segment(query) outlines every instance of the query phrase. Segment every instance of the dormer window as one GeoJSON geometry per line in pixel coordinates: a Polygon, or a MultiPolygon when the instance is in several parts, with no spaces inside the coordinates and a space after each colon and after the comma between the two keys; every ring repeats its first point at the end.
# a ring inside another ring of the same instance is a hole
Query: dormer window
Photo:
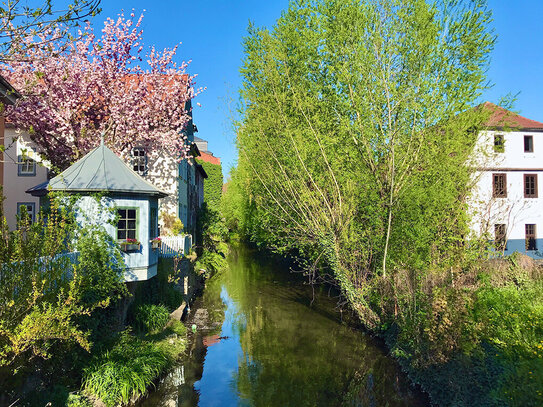
{"type": "Polygon", "coordinates": [[[147,155],[145,149],[141,147],[136,147],[132,149],[132,167],[134,171],[140,175],[146,175],[147,171],[147,155]]]}
{"type": "Polygon", "coordinates": [[[533,136],[529,135],[525,135],[524,138],[524,152],[533,152],[533,136]]]}
{"type": "Polygon", "coordinates": [[[498,135],[494,135],[494,152],[501,153],[503,153],[505,148],[504,141],[504,136],[500,134],[496,134],[498,135]]]}

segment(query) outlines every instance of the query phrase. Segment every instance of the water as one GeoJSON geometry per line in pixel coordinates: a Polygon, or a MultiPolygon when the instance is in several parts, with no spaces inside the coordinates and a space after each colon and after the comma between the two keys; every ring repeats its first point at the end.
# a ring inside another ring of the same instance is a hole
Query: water
{"type": "Polygon", "coordinates": [[[428,406],[426,398],[409,386],[408,381],[380,344],[360,331],[342,323],[335,299],[328,296],[328,290],[322,288],[314,293],[311,287],[303,284],[300,276],[291,274],[287,267],[262,258],[245,248],[235,248],[229,258],[230,269],[211,278],[203,295],[193,306],[187,325],[197,324],[197,333],[191,334],[188,355],[141,405],[146,407],[157,406],[346,406],[428,406]]]}

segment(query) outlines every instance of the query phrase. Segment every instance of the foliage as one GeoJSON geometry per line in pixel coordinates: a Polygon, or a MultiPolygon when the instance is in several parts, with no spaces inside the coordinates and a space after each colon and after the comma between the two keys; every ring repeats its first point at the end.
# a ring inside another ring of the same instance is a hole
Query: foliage
{"type": "Polygon", "coordinates": [[[200,164],[203,168],[208,176],[204,183],[204,201],[211,205],[216,205],[220,203],[222,195],[223,179],[222,166],[211,163],[198,158],[196,158],[196,162],[200,164]]]}
{"type": "Polygon", "coordinates": [[[156,344],[139,339],[125,331],[122,335],[120,340],[112,349],[97,357],[93,361],[84,371],[83,386],[85,391],[101,399],[107,407],[121,404],[128,404],[130,400],[138,397],[146,393],[147,389],[169,363],[167,356],[156,344]]]}
{"type": "Polygon", "coordinates": [[[172,229],[171,230],[173,235],[180,235],[184,230],[184,226],[182,222],[179,218],[176,218],[173,223],[172,229]]]}
{"type": "Polygon", "coordinates": [[[137,329],[143,332],[156,332],[162,330],[165,326],[169,319],[169,311],[164,305],[142,304],[135,310],[135,320],[137,329]]]}
{"type": "MultiPolygon", "coordinates": [[[[11,1],[3,2],[0,12],[0,53],[3,61],[16,59],[22,57],[18,53],[23,38],[30,37],[49,31],[59,24],[74,25],[79,21],[91,16],[95,15],[102,10],[99,8],[100,0],[75,0],[61,9],[55,9],[52,4],[52,0],[48,0],[39,7],[32,8],[17,1],[11,1]]],[[[39,42],[34,46],[47,47],[47,42],[39,42]]]]}
{"type": "Polygon", "coordinates": [[[176,320],[172,320],[169,326],[168,327],[169,330],[178,335],[182,337],[186,337],[187,330],[186,326],[180,321],[176,320]]]}
{"type": "Polygon", "coordinates": [[[196,270],[204,269],[208,274],[226,267],[226,256],[228,249],[226,242],[228,231],[220,213],[218,204],[214,202],[210,203],[204,202],[200,210],[198,218],[198,235],[197,240],[202,242],[200,254],[195,265],[196,270]]]}
{"type": "Polygon", "coordinates": [[[540,319],[540,277],[518,272],[513,279],[485,284],[490,273],[481,272],[486,242],[465,240],[470,233],[467,206],[475,176],[469,162],[478,133],[489,113],[473,106],[486,84],[485,71],[495,39],[489,29],[490,14],[484,1],[427,2],[417,0],[293,1],[271,31],[250,26],[245,43],[241,120],[236,134],[240,161],[231,174],[222,203],[226,224],[258,244],[301,258],[309,275],[333,281],[366,327],[387,337],[393,352],[440,404],[465,405],[476,399],[479,406],[513,404],[536,405],[539,401],[541,328],[540,319]],[[522,383],[527,383],[531,391],[522,393],[522,383]]]}
{"type": "Polygon", "coordinates": [[[162,212],[161,217],[164,229],[160,234],[167,235],[171,235],[175,236],[181,234],[184,230],[184,226],[181,220],[176,216],[168,212],[162,212]]]}
{"type": "Polygon", "coordinates": [[[330,271],[347,299],[370,328],[390,323],[388,311],[381,309],[382,302],[372,303],[371,286],[389,286],[373,281],[402,269],[408,270],[407,282],[418,296],[420,288],[417,271],[429,266],[446,267],[467,255],[459,237],[468,233],[468,220],[465,211],[472,168],[465,165],[475,141],[476,130],[486,117],[482,109],[468,109],[486,85],[484,74],[493,40],[488,29],[489,16],[482,2],[456,2],[450,8],[415,0],[403,1],[309,1],[293,2],[271,31],[251,27],[245,40],[244,83],[241,93],[244,105],[237,135],[239,162],[227,194],[235,211],[227,224],[237,224],[256,242],[283,252],[295,252],[308,260],[308,269],[330,271]]]}
{"type": "Polygon", "coordinates": [[[34,357],[49,358],[51,348],[60,344],[77,344],[88,351],[91,345],[88,330],[84,329],[84,322],[94,310],[105,307],[113,300],[127,294],[119,270],[123,265],[119,251],[102,227],[94,226],[81,227],[74,221],[73,214],[66,199],[53,197],[48,214],[41,213],[33,224],[26,217],[19,220],[19,229],[9,232],[5,219],[1,216],[0,233],[3,242],[0,246],[0,263],[2,267],[0,277],[0,366],[10,366],[16,370],[25,365],[34,357]],[[73,260],[66,253],[80,251],[77,260],[73,260]]]}
{"type": "Polygon", "coordinates": [[[14,106],[7,107],[7,114],[12,123],[29,131],[32,139],[55,169],[63,169],[99,144],[101,135],[105,133],[105,143],[119,155],[128,155],[133,147],[143,147],[151,156],[164,153],[184,159],[188,146],[184,133],[185,127],[190,119],[189,104],[197,92],[193,90],[194,78],[185,73],[186,62],[178,66],[174,60],[178,46],[161,52],[152,47],[148,55],[144,54],[142,22],[143,16],[136,20],[133,13],[127,18],[121,13],[117,20],[107,19],[101,37],[96,36],[89,23],[79,32],[80,39],[65,46],[56,42],[66,28],[62,27],[40,35],[38,41],[48,41],[48,47],[32,47],[33,38],[27,38],[23,44],[27,47],[22,58],[2,67],[2,73],[24,97],[14,106]],[[146,71],[140,64],[145,58],[150,68],[146,71]]]}

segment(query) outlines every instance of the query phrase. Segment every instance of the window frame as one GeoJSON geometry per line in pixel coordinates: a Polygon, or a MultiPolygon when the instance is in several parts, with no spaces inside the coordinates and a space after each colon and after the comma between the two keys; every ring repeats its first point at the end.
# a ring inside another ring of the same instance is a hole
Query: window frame
{"type": "Polygon", "coordinates": [[[524,152],[527,153],[533,153],[534,151],[533,135],[524,135],[524,152]],[[527,150],[527,140],[530,140],[528,144],[529,144],[529,148],[527,150]]]}
{"type": "Polygon", "coordinates": [[[492,173],[492,197],[495,198],[507,198],[507,174],[505,173],[492,173]],[[501,191],[499,191],[498,192],[496,178],[499,177],[503,177],[503,187],[501,191]]]}
{"type": "Polygon", "coordinates": [[[18,163],[17,170],[17,174],[18,176],[27,177],[36,176],[36,168],[37,164],[36,160],[35,160],[27,155],[23,156],[24,155],[20,155],[18,156],[17,165],[18,163]],[[30,163],[32,163],[32,171],[25,171],[23,170],[25,166],[29,164],[30,163]]]}
{"type": "Polygon", "coordinates": [[[493,149],[495,153],[504,153],[505,151],[505,138],[503,134],[495,134],[494,137],[494,142],[493,149]]]}
{"type": "Polygon", "coordinates": [[[143,147],[134,147],[131,152],[132,162],[132,170],[138,174],[138,175],[143,176],[147,175],[148,169],[147,150],[143,147]],[[144,154],[141,155],[136,155],[136,152],[144,154]],[[143,167],[143,171],[140,170],[139,167],[143,167]],[[135,169],[136,165],[139,169],[135,169]]]}
{"type": "MultiPolygon", "coordinates": [[[[126,237],[123,239],[119,239],[119,223],[122,219],[118,211],[123,210],[134,210],[136,211],[136,215],[135,238],[139,243],[140,241],[139,237],[140,221],[140,208],[138,207],[127,206],[123,206],[121,207],[116,207],[117,212],[118,216],[117,224],[115,226],[116,234],[115,234],[117,242],[125,242],[125,241],[130,238],[126,237]]],[[[133,230],[131,229],[126,229],[125,227],[124,231],[133,230]]],[[[128,217],[124,219],[128,220],[128,217]]]]}
{"type": "Polygon", "coordinates": [[[536,224],[525,224],[525,247],[526,251],[536,251],[537,249],[537,233],[536,224]],[[529,228],[530,228],[533,227],[533,233],[531,230],[529,234],[529,228]]]}
{"type": "Polygon", "coordinates": [[[527,198],[538,198],[538,178],[537,174],[524,174],[523,177],[524,197],[527,198]],[[529,193],[527,186],[527,179],[529,178],[533,178],[534,180],[533,193],[529,193]]]}
{"type": "Polygon", "coordinates": [[[507,249],[507,231],[506,224],[494,224],[494,242],[495,248],[501,252],[506,251],[507,249]]]}
{"type": "Polygon", "coordinates": [[[16,206],[17,212],[17,216],[20,218],[21,215],[20,210],[21,207],[24,206],[28,209],[29,205],[32,209],[30,219],[31,223],[34,223],[36,218],[36,203],[34,202],[17,202],[16,206]]]}

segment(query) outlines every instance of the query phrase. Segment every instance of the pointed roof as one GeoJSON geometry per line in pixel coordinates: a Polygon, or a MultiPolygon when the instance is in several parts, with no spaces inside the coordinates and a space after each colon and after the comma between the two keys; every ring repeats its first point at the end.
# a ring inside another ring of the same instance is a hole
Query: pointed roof
{"type": "Polygon", "coordinates": [[[487,126],[497,128],[506,128],[528,130],[543,131],[543,123],[523,117],[523,116],[507,110],[490,102],[486,102],[482,105],[492,113],[486,123],[487,126]]]}
{"type": "Polygon", "coordinates": [[[34,196],[43,196],[49,191],[60,191],[76,193],[100,192],[145,195],[163,197],[168,195],[144,179],[133,171],[114,153],[102,143],[101,145],[90,152],[63,172],[49,181],[36,186],[25,191],[34,196]]]}

